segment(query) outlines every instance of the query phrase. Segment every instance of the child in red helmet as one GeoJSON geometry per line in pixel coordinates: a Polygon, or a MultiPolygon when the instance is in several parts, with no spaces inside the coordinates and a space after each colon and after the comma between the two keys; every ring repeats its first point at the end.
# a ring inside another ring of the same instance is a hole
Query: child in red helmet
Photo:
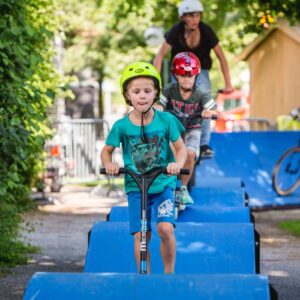
{"type": "Polygon", "coordinates": [[[194,168],[195,162],[199,154],[201,131],[201,122],[203,118],[211,118],[215,113],[215,101],[211,98],[210,93],[199,89],[195,84],[197,75],[201,72],[200,62],[196,55],[190,52],[180,52],[173,59],[171,69],[173,74],[177,80],[175,83],[170,83],[164,89],[159,103],[164,107],[164,109],[170,112],[180,119],[186,129],[184,140],[186,146],[188,150],[188,157],[184,167],[190,170],[190,175],[181,176],[181,180],[182,184],[181,189],[181,204],[193,204],[193,201],[188,191],[187,186],[194,168]]]}

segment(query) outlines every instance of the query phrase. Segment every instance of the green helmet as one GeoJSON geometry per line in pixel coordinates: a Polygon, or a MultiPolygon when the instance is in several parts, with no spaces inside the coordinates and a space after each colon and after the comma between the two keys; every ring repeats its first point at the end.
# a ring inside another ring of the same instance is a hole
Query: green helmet
{"type": "Polygon", "coordinates": [[[120,82],[121,91],[127,103],[127,104],[131,105],[130,101],[126,98],[125,94],[126,88],[130,80],[140,77],[148,77],[152,78],[155,84],[155,86],[158,92],[154,102],[158,100],[159,98],[162,87],[161,78],[159,73],[155,67],[151,64],[146,62],[138,61],[140,62],[135,62],[130,64],[126,66],[122,73],[121,77],[120,82]]]}

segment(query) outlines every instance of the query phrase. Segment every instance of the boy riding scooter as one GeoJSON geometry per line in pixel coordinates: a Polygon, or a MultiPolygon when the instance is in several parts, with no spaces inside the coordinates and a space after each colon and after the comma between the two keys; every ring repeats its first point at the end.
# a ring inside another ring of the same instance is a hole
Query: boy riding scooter
{"type": "Polygon", "coordinates": [[[216,107],[215,101],[211,98],[210,93],[202,90],[195,84],[197,77],[201,71],[200,62],[196,55],[190,52],[181,52],[174,57],[172,63],[171,70],[177,81],[169,84],[163,90],[161,98],[159,102],[165,109],[175,115],[182,123],[186,129],[184,136],[184,142],[188,150],[188,157],[184,167],[185,168],[190,170],[189,175],[185,175],[181,176],[181,180],[182,184],[181,189],[181,203],[185,205],[193,204],[193,201],[189,193],[187,186],[193,172],[195,161],[199,155],[201,131],[201,125],[202,119],[207,119],[212,118],[217,115],[214,110],[216,107]]]}
{"type": "Polygon", "coordinates": [[[107,138],[106,143],[101,153],[101,159],[107,175],[119,175],[119,165],[111,160],[115,148],[122,146],[124,166],[135,173],[144,174],[158,167],[166,168],[168,174],[160,174],[153,182],[148,192],[147,215],[145,229],[141,230],[141,205],[142,193],[133,178],[129,174],[125,174],[125,188],[128,198],[130,231],[134,238],[134,252],[138,270],[147,265],[146,272],[150,273],[150,256],[147,250],[148,256],[141,265],[140,248],[149,243],[141,239],[141,232],[146,232],[148,241],[150,241],[151,233],[151,207],[156,215],[157,229],[161,242],[161,254],[165,273],[174,273],[176,250],[176,242],[174,232],[175,219],[174,208],[174,191],[176,184],[176,176],[170,176],[179,174],[186,160],[187,151],[180,134],[184,129],[175,117],[168,113],[162,112],[153,108],[154,103],[159,99],[161,88],[161,80],[160,75],[153,65],[145,62],[135,62],[127,66],[124,70],[121,77],[121,90],[127,104],[133,107],[132,111],[114,124],[107,138]],[[170,142],[175,150],[175,155],[171,152],[170,142]]]}

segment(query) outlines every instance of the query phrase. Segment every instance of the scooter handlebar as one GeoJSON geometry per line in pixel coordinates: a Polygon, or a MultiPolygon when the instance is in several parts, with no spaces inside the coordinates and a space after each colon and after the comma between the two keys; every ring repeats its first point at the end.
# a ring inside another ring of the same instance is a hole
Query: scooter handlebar
{"type": "Polygon", "coordinates": [[[183,169],[185,168],[181,169],[180,170],[180,175],[189,175],[190,174],[189,169],[183,169]]]}
{"type": "MultiPolygon", "coordinates": [[[[189,175],[189,170],[187,169],[180,169],[180,175],[189,175]]],[[[125,168],[120,168],[119,171],[118,175],[119,174],[123,174],[127,173],[127,169],[125,168]]],[[[105,175],[106,173],[106,172],[105,168],[100,168],[100,174],[101,174],[105,175]]],[[[167,173],[166,167],[165,170],[162,172],[167,173]]]]}
{"type": "MultiPolygon", "coordinates": [[[[125,174],[126,172],[126,168],[119,168],[119,173],[117,174],[125,174]]],[[[106,171],[105,168],[100,168],[100,174],[106,175],[106,171]]]]}

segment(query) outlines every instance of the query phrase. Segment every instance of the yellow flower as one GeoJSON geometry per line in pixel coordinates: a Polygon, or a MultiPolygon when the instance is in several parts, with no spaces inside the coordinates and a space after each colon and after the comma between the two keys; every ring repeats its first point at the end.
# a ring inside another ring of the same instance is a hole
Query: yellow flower
{"type": "Polygon", "coordinates": [[[262,24],[266,23],[266,17],[267,16],[263,15],[260,20],[260,24],[262,24]]]}
{"type": "Polygon", "coordinates": [[[267,18],[269,23],[273,23],[274,21],[274,19],[271,15],[267,15],[267,18]]]}

